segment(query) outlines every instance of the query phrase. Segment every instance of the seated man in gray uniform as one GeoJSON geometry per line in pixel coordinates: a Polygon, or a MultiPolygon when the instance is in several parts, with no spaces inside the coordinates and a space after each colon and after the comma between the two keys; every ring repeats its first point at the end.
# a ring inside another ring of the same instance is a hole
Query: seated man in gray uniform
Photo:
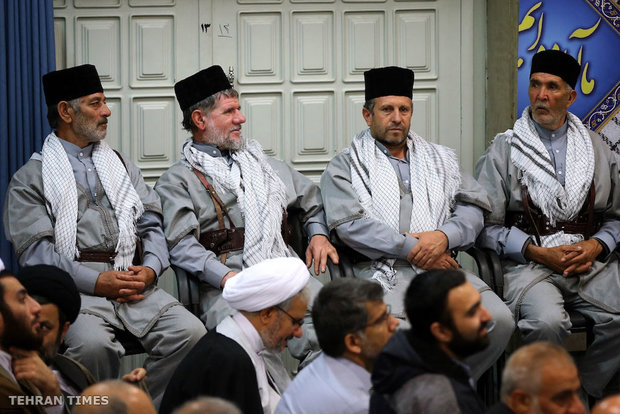
{"type": "Polygon", "coordinates": [[[481,185],[491,194],[492,213],[486,218],[486,226],[478,238],[481,245],[494,250],[502,257],[504,268],[504,298],[514,314],[524,341],[528,343],[540,340],[561,343],[569,334],[571,323],[566,309],[577,310],[594,323],[594,340],[583,357],[577,360],[582,384],[589,395],[600,399],[605,387],[620,367],[620,261],[617,249],[620,242],[620,184],[618,161],[600,136],[588,130],[578,118],[567,110],[577,97],[574,89],[581,70],[579,63],[567,53],[551,50],[537,53],[532,59],[529,88],[530,106],[526,107],[512,129],[498,135],[476,166],[476,174],[481,185]]]}
{"type": "Polygon", "coordinates": [[[127,330],[139,340],[148,354],[145,365],[150,377],[149,389],[157,406],[170,376],[178,363],[205,332],[205,327],[170,295],[156,287],[157,278],[169,265],[167,249],[162,227],[161,207],[158,195],[145,184],[138,168],[126,157],[113,150],[104,142],[110,113],[96,68],[91,64],[48,73],[42,77],[48,111],[48,119],[54,131],[45,139],[41,153],[36,153],[12,178],[7,193],[4,212],[5,233],[13,245],[22,266],[48,264],[61,268],[72,276],[82,296],[80,315],[66,333],[67,355],[85,365],[98,380],[119,376],[120,358],[126,353],[123,347],[115,338],[115,330],[127,330]]]}
{"type": "MultiPolygon", "coordinates": [[[[201,318],[210,330],[232,311],[219,295],[228,279],[244,268],[270,258],[296,255],[287,243],[289,235],[286,218],[287,209],[299,211],[302,222],[310,240],[305,259],[309,268],[313,260],[315,273],[325,270],[328,255],[337,263],[337,253],[328,240],[320,192],[317,186],[304,176],[283,162],[266,156],[257,141],[243,138],[241,132],[242,125],[246,120],[240,110],[237,91],[232,88],[221,67],[211,66],[175,84],[175,92],[183,114],[183,127],[193,135],[183,146],[183,158],[161,176],[155,187],[162,200],[165,232],[170,250],[171,263],[183,269],[200,280],[201,318]]],[[[311,284],[313,292],[320,290],[321,284],[312,277],[311,284]]]]}
{"type": "MultiPolygon", "coordinates": [[[[362,113],[369,127],[354,137],[351,145],[331,160],[321,179],[321,183],[328,226],[334,237],[350,248],[355,276],[375,281],[381,284],[386,292],[385,299],[395,316],[404,320],[403,297],[409,283],[421,270],[458,268],[451,254],[454,250],[463,250],[472,246],[483,225],[483,217],[490,209],[487,195],[469,174],[460,171],[455,152],[449,148],[428,142],[410,130],[414,74],[411,70],[395,67],[385,67],[365,72],[365,103],[362,113]]],[[[507,308],[482,280],[472,274],[467,274],[467,278],[482,295],[482,303],[491,312],[496,323],[490,335],[490,346],[486,350],[471,357],[467,362],[477,377],[490,367],[503,351],[514,328],[512,316],[507,308]]]]}

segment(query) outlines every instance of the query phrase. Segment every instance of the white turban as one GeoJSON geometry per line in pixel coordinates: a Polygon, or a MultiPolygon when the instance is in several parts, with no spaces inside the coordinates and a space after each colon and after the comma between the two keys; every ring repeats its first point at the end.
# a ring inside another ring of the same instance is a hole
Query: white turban
{"type": "Polygon", "coordinates": [[[265,260],[245,269],[227,281],[224,287],[222,296],[233,309],[254,312],[276,305],[292,297],[301,291],[308,282],[310,275],[306,266],[299,258],[287,257],[282,257],[265,260]]]}

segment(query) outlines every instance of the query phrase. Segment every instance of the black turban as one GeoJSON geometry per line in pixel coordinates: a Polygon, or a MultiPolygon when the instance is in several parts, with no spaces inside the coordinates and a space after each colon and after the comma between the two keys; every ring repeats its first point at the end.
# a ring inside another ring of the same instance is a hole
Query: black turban
{"type": "Polygon", "coordinates": [[[176,83],[174,87],[176,96],[182,111],[216,93],[228,89],[232,88],[222,68],[218,65],[213,65],[194,74],[176,83]]]}
{"type": "Polygon", "coordinates": [[[17,276],[18,279],[27,290],[30,295],[36,295],[45,298],[51,303],[55,304],[66,316],[68,321],[72,323],[76,320],[81,306],[81,299],[77,288],[71,276],[65,271],[54,266],[46,265],[36,265],[32,266],[24,267],[17,276]]]}
{"type": "Polygon", "coordinates": [[[42,78],[46,102],[48,106],[54,105],[61,101],[67,101],[99,92],[104,92],[95,66],[90,64],[83,65],[47,73],[42,78]]]}
{"type": "Polygon", "coordinates": [[[412,98],[412,91],[414,80],[414,74],[413,70],[392,66],[389,67],[377,68],[364,72],[365,84],[365,101],[378,97],[394,95],[395,96],[403,96],[412,98]]]}
{"type": "Polygon", "coordinates": [[[574,89],[581,69],[580,65],[573,57],[566,53],[556,50],[545,50],[534,55],[531,66],[530,76],[534,73],[541,72],[550,74],[561,77],[562,79],[574,89]]]}

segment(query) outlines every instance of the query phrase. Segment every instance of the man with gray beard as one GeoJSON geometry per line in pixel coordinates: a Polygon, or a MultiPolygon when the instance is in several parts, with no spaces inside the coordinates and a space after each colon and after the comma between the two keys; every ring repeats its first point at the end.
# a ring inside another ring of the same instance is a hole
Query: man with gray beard
{"type": "MultiPolygon", "coordinates": [[[[288,243],[289,231],[286,218],[287,210],[299,212],[304,229],[310,241],[304,258],[309,268],[314,260],[314,273],[325,272],[328,255],[334,262],[338,261],[336,250],[328,240],[321,195],[318,187],[310,180],[283,162],[265,155],[259,142],[242,138],[241,129],[247,118],[241,113],[237,90],[233,89],[220,66],[214,65],[182,80],[175,85],[175,93],[183,114],[183,127],[193,135],[183,146],[182,158],[160,177],[155,187],[162,200],[164,215],[164,226],[172,263],[181,268],[200,281],[200,317],[210,330],[231,313],[231,309],[221,298],[221,290],[230,278],[245,268],[270,258],[296,256],[288,243]]],[[[309,335],[306,329],[304,339],[289,347],[292,353],[300,358],[307,356],[311,346],[306,339],[309,335]]],[[[315,294],[320,288],[320,283],[312,277],[311,287],[315,294]]]]}
{"type": "Polygon", "coordinates": [[[8,240],[12,243],[21,266],[50,265],[62,269],[72,277],[81,295],[81,306],[79,315],[65,335],[66,355],[85,365],[97,380],[119,377],[120,361],[126,351],[116,337],[118,332],[127,331],[139,341],[148,355],[143,367],[150,372],[149,390],[157,406],[170,376],[175,367],[205,332],[204,326],[173,297],[157,286],[157,279],[169,265],[167,246],[162,227],[162,213],[159,197],[144,181],[139,169],[128,157],[113,150],[105,141],[110,110],[95,66],[88,64],[46,73],[42,79],[48,111],[47,117],[52,131],[45,139],[40,153],[34,153],[29,161],[14,174],[8,187],[4,211],[4,228],[8,240]]]}

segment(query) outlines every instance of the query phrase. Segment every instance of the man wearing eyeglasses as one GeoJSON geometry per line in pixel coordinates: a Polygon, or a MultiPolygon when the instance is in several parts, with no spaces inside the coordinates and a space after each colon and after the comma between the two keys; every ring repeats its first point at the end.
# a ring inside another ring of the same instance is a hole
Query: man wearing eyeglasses
{"type": "Polygon", "coordinates": [[[343,414],[356,414],[368,412],[369,400],[369,392],[371,387],[370,376],[376,358],[385,344],[392,336],[399,324],[398,320],[390,314],[390,306],[383,302],[383,291],[380,285],[363,279],[347,278],[335,280],[322,288],[313,304],[312,312],[313,322],[319,342],[324,353],[300,372],[287,389],[276,409],[276,414],[316,414],[328,412],[343,414]]]}
{"type": "Polygon", "coordinates": [[[223,319],[216,328],[203,337],[178,367],[171,379],[162,402],[160,414],[168,414],[184,403],[201,395],[224,398],[233,402],[246,414],[273,413],[280,397],[291,381],[287,372],[277,354],[282,351],[290,339],[302,337],[302,328],[310,294],[309,282],[310,276],[304,263],[298,258],[287,257],[266,260],[245,269],[229,280],[224,287],[222,297],[237,312],[223,319]]]}

